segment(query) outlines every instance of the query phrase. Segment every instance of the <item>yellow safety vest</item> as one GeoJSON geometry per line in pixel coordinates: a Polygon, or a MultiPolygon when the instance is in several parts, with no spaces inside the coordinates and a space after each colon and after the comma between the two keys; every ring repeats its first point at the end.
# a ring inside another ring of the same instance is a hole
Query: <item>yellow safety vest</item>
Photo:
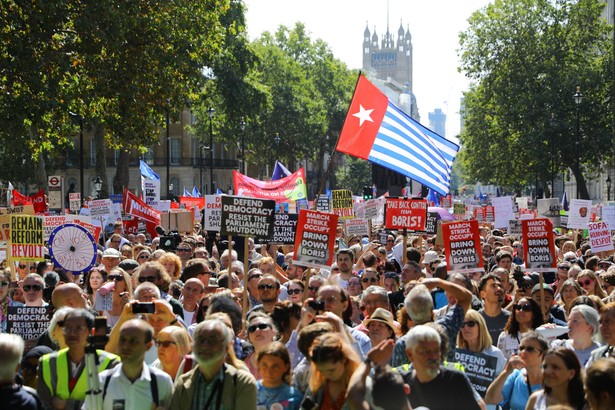
{"type": "MultiPolygon", "coordinates": [[[[77,381],[71,392],[69,388],[70,372],[70,365],[68,355],[68,347],[57,352],[43,355],[40,360],[42,371],[43,380],[49,389],[52,397],[58,397],[64,400],[71,399],[81,401],[85,400],[87,388],[87,375],[84,367],[82,368],[77,381]]],[[[99,359],[98,373],[108,368],[112,362],[117,362],[120,360],[118,356],[101,350],[97,350],[97,354],[99,359]]]]}

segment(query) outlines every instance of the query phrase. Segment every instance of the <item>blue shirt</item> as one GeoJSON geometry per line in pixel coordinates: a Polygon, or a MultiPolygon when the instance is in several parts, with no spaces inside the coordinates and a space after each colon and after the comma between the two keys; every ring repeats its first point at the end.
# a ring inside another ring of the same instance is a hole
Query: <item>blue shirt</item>
{"type": "MultiPolygon", "coordinates": [[[[257,381],[257,409],[261,410],[269,410],[273,404],[277,404],[281,405],[283,409],[294,410],[299,410],[303,397],[301,393],[298,389],[287,384],[282,384],[281,386],[273,388],[269,388],[262,385],[262,381],[257,381]]],[[[277,405],[274,409],[279,408],[277,405]]]]}
{"type": "MultiPolygon", "coordinates": [[[[510,403],[510,410],[525,410],[527,402],[529,399],[530,394],[528,390],[528,384],[526,374],[520,370],[514,370],[512,374],[508,376],[504,384],[502,391],[503,400],[500,404],[500,406],[504,406],[506,402],[510,403]]],[[[543,388],[541,384],[531,385],[531,392],[537,391],[543,388]]]]}

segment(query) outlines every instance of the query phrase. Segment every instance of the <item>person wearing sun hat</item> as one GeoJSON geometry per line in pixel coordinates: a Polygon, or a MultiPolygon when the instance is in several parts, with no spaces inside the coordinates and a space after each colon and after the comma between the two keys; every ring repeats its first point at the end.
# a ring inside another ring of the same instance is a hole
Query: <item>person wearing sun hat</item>
{"type": "Polygon", "coordinates": [[[373,346],[375,346],[382,341],[387,339],[396,340],[396,336],[397,330],[392,313],[383,308],[377,308],[371,316],[364,323],[368,331],[368,335],[373,346]]]}

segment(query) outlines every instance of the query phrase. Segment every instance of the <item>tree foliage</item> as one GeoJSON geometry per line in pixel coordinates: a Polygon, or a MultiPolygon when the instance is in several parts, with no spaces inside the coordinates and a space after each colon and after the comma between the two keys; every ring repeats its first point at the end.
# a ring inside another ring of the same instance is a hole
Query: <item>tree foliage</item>
{"type": "Polygon", "coordinates": [[[469,20],[469,27],[461,36],[461,70],[475,83],[465,95],[464,112],[465,127],[460,137],[463,147],[460,156],[468,179],[497,184],[510,189],[520,189],[537,179],[545,185],[555,174],[570,168],[577,178],[581,197],[588,198],[584,176],[596,171],[604,161],[612,158],[610,99],[612,59],[611,29],[600,16],[603,5],[599,0],[498,0],[474,13],[469,20]],[[586,99],[577,107],[572,96],[578,85],[586,99]],[[579,112],[580,144],[575,145],[577,108],[579,112]],[[580,172],[576,173],[577,153],[580,159],[580,172]]]}

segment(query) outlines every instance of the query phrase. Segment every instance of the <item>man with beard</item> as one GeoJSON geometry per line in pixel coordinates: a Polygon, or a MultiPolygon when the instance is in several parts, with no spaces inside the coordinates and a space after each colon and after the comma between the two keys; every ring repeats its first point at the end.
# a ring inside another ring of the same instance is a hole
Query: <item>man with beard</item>
{"type": "Polygon", "coordinates": [[[193,345],[193,353],[198,364],[195,368],[180,376],[176,383],[170,408],[180,410],[201,409],[205,408],[226,409],[256,410],[257,394],[255,379],[250,373],[238,370],[232,366],[225,364],[229,344],[234,336],[232,330],[219,320],[205,320],[197,325],[194,332],[193,345]]]}
{"type": "MultiPolygon", "coordinates": [[[[153,345],[154,330],[148,323],[140,319],[132,319],[122,324],[120,329],[119,344],[119,354],[121,358],[121,364],[112,369],[99,373],[100,385],[102,389],[103,410],[112,410],[117,408],[128,409],[144,408],[145,403],[153,403],[156,408],[167,408],[171,400],[173,389],[173,382],[169,375],[159,369],[147,366],[144,360],[145,354],[153,345]]],[[[87,405],[82,408],[87,409],[87,405]]]]}
{"type": "MultiPolygon", "coordinates": [[[[483,301],[483,308],[478,311],[484,318],[490,335],[492,339],[492,344],[496,345],[498,338],[510,316],[510,312],[501,308],[502,302],[505,297],[505,292],[497,274],[493,272],[482,277],[478,285],[480,297],[483,301]]],[[[495,270],[504,270],[500,268],[495,270]]]]}
{"type": "Polygon", "coordinates": [[[337,266],[340,271],[339,275],[335,279],[337,284],[343,289],[347,289],[348,285],[348,281],[353,274],[354,253],[349,249],[340,249],[336,255],[336,260],[337,266]]]}
{"type": "Polygon", "coordinates": [[[432,410],[465,409],[481,409],[473,394],[472,388],[467,378],[460,372],[450,369],[441,366],[441,351],[440,346],[441,340],[437,331],[429,326],[417,325],[412,328],[406,336],[406,352],[412,363],[413,369],[408,372],[402,372],[402,376],[405,382],[409,387],[409,397],[412,408],[423,406],[432,410]],[[455,394],[441,394],[444,392],[450,392],[455,394]]]}

